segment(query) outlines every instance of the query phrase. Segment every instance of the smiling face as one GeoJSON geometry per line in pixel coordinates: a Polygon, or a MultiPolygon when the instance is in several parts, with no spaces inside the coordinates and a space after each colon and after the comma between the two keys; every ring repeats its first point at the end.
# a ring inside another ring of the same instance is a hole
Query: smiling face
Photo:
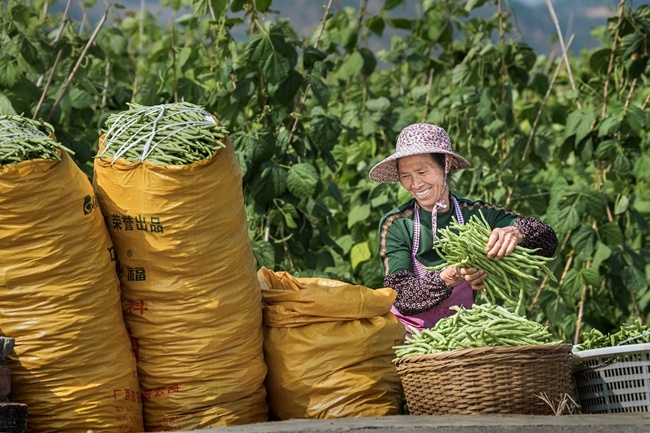
{"type": "Polygon", "coordinates": [[[402,185],[417,201],[420,206],[427,211],[431,211],[438,200],[442,198],[444,202],[448,205],[448,188],[445,180],[446,176],[443,167],[435,161],[431,154],[417,154],[419,155],[406,156],[398,159],[397,164],[399,178],[402,185]]]}

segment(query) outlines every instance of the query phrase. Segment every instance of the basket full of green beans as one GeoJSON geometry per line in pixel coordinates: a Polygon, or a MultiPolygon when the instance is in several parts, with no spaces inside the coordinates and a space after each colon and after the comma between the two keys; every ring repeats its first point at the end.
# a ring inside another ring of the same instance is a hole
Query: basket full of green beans
{"type": "Polygon", "coordinates": [[[456,314],[442,319],[432,328],[411,332],[401,345],[394,346],[396,371],[401,380],[410,414],[511,414],[550,415],[555,413],[553,408],[546,400],[559,402],[571,394],[572,379],[571,374],[572,346],[553,337],[546,326],[527,319],[503,307],[489,304],[474,304],[470,310],[460,306],[454,307],[456,314]]]}
{"type": "Polygon", "coordinates": [[[75,153],[54,139],[54,129],[52,125],[42,120],[33,120],[20,115],[0,115],[0,166],[7,166],[30,160],[41,159],[60,160],[62,151],[72,154],[75,153]]]}
{"type": "Polygon", "coordinates": [[[622,324],[618,329],[608,333],[604,333],[594,328],[581,334],[581,344],[573,346],[573,376],[580,405],[584,413],[625,413],[650,412],[650,327],[638,323],[622,324]]]}
{"type": "Polygon", "coordinates": [[[127,110],[109,115],[106,121],[106,129],[100,141],[100,149],[95,158],[110,159],[112,163],[121,158],[130,163],[146,161],[159,166],[178,165],[187,165],[210,158],[220,149],[224,147],[228,139],[226,128],[221,125],[213,115],[200,106],[183,101],[179,102],[149,106],[129,102],[127,110]]]}

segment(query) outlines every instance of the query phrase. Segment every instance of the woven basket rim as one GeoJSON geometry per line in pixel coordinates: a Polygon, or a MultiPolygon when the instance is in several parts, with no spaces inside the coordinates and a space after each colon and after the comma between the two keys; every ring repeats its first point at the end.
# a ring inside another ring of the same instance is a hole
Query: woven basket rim
{"type": "Polygon", "coordinates": [[[472,348],[458,349],[428,354],[407,356],[399,358],[395,361],[395,365],[414,363],[420,363],[429,361],[446,360],[458,358],[469,359],[484,356],[499,355],[528,354],[541,353],[545,354],[564,353],[571,355],[572,348],[572,344],[540,344],[538,345],[504,346],[488,346],[472,348]]]}

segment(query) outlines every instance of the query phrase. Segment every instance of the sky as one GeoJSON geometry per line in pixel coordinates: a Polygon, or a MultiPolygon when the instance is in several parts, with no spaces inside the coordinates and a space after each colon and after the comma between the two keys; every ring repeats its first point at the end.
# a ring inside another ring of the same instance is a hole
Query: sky
{"type": "MultiPolygon", "coordinates": [[[[589,32],[591,24],[595,23],[606,23],[606,17],[612,16],[611,10],[616,6],[617,0],[550,0],[558,12],[558,19],[564,31],[577,33],[572,48],[574,52],[583,47],[593,48],[595,42],[589,32]],[[597,17],[588,15],[601,14],[597,17]]],[[[273,0],[272,8],[280,12],[280,16],[287,17],[296,31],[303,36],[307,36],[316,29],[322,17],[323,7],[327,4],[327,0],[273,0]],[[301,6],[298,12],[296,12],[296,6],[301,6]],[[309,3],[309,8],[301,7],[309,3]]],[[[531,25],[530,21],[519,27],[524,34],[524,39],[540,54],[547,54],[552,50],[550,39],[556,35],[546,4],[546,0],[505,0],[505,5],[519,3],[531,7],[537,7],[540,14],[540,21],[531,25]]],[[[138,11],[141,6],[141,0],[94,0],[95,4],[90,11],[90,22],[98,20],[105,10],[108,4],[122,4],[124,9],[113,8],[113,12],[121,16],[127,11],[138,11]]],[[[173,12],[170,7],[161,7],[161,0],[144,0],[146,7],[151,14],[157,17],[161,23],[168,24],[173,12]]],[[[406,17],[414,11],[417,0],[408,0],[408,6],[400,6],[389,12],[393,16],[401,16],[406,17]]],[[[334,0],[333,9],[337,10],[348,5],[358,8],[361,0],[334,0]]],[[[384,0],[368,0],[367,9],[369,14],[377,14],[384,3],[384,0]]],[[[72,17],[79,20],[82,1],[73,1],[72,17]]],[[[61,11],[65,6],[67,0],[54,0],[61,11]]]]}

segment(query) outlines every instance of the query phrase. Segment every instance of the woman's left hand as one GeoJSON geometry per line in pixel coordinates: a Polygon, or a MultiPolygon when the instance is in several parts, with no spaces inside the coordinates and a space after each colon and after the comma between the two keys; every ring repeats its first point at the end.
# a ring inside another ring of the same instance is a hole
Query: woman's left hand
{"type": "Polygon", "coordinates": [[[524,237],[520,230],[514,226],[509,226],[507,227],[502,227],[493,229],[486,245],[486,251],[487,257],[496,261],[500,260],[503,257],[512,253],[517,245],[523,241],[524,237]]]}

